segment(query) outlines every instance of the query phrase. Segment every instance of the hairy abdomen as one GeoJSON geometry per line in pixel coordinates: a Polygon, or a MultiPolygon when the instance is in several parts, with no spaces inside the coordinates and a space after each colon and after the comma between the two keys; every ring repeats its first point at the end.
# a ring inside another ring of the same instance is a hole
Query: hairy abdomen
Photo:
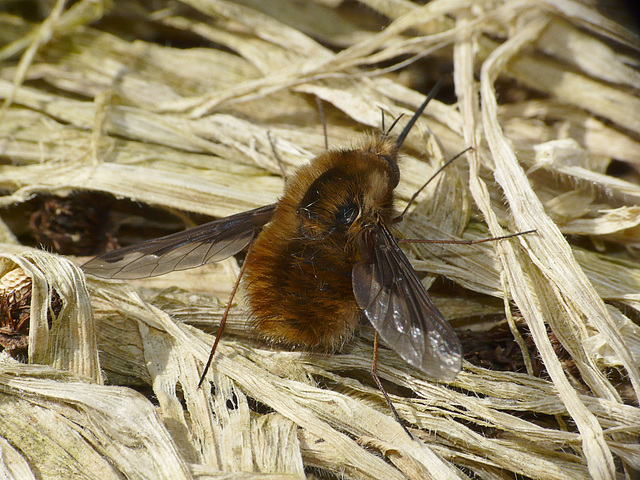
{"type": "Polygon", "coordinates": [[[297,238],[293,235],[288,236],[274,230],[269,224],[255,242],[247,259],[244,283],[252,318],[252,322],[259,335],[268,340],[290,346],[302,346],[330,351],[340,349],[351,337],[358,324],[360,313],[352,291],[351,273],[357,254],[354,249],[338,239],[312,240],[297,238]]]}

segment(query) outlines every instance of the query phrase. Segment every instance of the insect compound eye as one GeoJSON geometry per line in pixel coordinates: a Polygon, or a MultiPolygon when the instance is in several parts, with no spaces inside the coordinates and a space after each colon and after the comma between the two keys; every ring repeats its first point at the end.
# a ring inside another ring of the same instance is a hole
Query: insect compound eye
{"type": "Polygon", "coordinates": [[[357,205],[353,203],[339,205],[335,214],[335,219],[338,224],[345,226],[349,226],[356,220],[360,213],[360,211],[357,205]]]}

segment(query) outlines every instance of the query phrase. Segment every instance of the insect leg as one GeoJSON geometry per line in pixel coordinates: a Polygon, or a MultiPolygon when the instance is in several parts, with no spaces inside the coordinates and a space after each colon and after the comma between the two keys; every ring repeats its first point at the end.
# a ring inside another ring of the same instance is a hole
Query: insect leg
{"type": "Polygon", "coordinates": [[[246,260],[251,252],[252,244],[248,248],[245,259],[231,293],[221,320],[220,325],[208,359],[198,384],[198,388],[200,388],[204,381],[207,373],[212,361],[227,320],[231,305],[237,291],[242,277],[245,271],[247,263],[246,260]]]}
{"type": "Polygon", "coordinates": [[[472,245],[494,241],[498,241],[519,236],[536,233],[538,231],[534,229],[497,237],[493,237],[477,240],[432,240],[410,239],[398,239],[398,243],[421,244],[449,244],[472,245]]]}
{"type": "Polygon", "coordinates": [[[417,197],[429,184],[435,178],[446,168],[453,162],[464,154],[468,151],[472,150],[472,147],[468,147],[447,161],[416,191],[410,199],[405,208],[400,215],[393,219],[393,223],[398,223],[402,221],[409,208],[414,201],[417,197]]]}
{"type": "Polygon", "coordinates": [[[279,155],[275,146],[275,142],[272,137],[270,131],[267,131],[267,137],[271,146],[272,151],[277,162],[279,167],[280,171],[282,177],[286,184],[287,179],[287,175],[284,168],[284,165],[279,155]]]}
{"type": "Polygon", "coordinates": [[[372,377],[385,398],[397,421],[402,427],[409,437],[413,440],[414,438],[405,425],[400,417],[389,396],[383,386],[377,373],[377,355],[378,351],[379,339],[378,333],[376,330],[374,334],[373,357],[371,370],[370,372],[372,377]]]}

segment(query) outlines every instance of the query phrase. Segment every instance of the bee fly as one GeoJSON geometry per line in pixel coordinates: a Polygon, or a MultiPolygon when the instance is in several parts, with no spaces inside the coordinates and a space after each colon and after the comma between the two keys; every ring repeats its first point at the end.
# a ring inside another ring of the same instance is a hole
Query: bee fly
{"type": "MultiPolygon", "coordinates": [[[[394,190],[399,182],[398,154],[405,138],[440,86],[439,81],[396,139],[389,138],[390,128],[379,135],[368,139],[359,148],[326,151],[298,170],[287,183],[282,198],[276,203],[240,213],[171,235],[105,253],[87,262],[83,267],[86,273],[106,278],[130,279],[155,276],[222,260],[239,252],[251,244],[241,271],[253,325],[258,334],[269,341],[287,346],[336,351],[353,336],[363,314],[375,328],[372,375],[400,423],[407,432],[381,384],[376,372],[378,336],[404,360],[433,378],[448,381],[453,380],[461,369],[462,350],[455,333],[437,308],[388,227],[401,219],[394,211],[394,190]]],[[[208,362],[201,378],[202,384],[216,348],[230,305],[230,299],[208,362]]]]}

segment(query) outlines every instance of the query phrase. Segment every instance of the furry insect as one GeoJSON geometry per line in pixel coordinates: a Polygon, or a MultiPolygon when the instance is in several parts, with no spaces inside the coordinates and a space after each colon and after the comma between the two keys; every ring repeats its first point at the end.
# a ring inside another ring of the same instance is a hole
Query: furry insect
{"type": "Polygon", "coordinates": [[[405,138],[437,90],[436,86],[413,116],[395,141],[389,138],[389,130],[365,141],[360,148],[327,151],[299,169],[287,183],[282,198],[276,203],[238,214],[178,233],[106,253],[87,262],[83,267],[86,272],[100,277],[128,279],[154,276],[222,260],[239,252],[252,242],[243,265],[244,285],[255,329],[263,338],[291,347],[306,347],[330,351],[339,350],[353,335],[364,313],[375,329],[373,377],[389,401],[376,373],[378,335],[405,361],[436,379],[453,380],[461,369],[462,353],[458,338],[435,305],[388,227],[401,219],[394,211],[394,190],[399,181],[398,155],[405,138]]]}

